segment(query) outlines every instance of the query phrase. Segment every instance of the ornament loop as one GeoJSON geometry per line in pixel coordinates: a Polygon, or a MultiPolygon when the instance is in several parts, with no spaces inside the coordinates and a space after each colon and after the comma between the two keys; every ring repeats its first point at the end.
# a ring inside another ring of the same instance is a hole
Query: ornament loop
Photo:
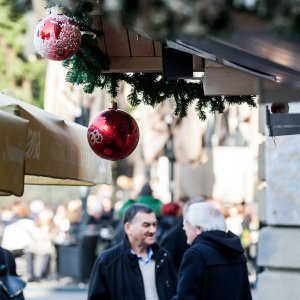
{"type": "Polygon", "coordinates": [[[51,7],[46,9],[46,11],[49,15],[52,14],[64,14],[64,7],[60,6],[56,6],[58,5],[51,7]]]}
{"type": "Polygon", "coordinates": [[[81,35],[87,34],[92,36],[93,39],[96,39],[97,37],[97,36],[94,32],[90,31],[81,31],[81,35]]]}

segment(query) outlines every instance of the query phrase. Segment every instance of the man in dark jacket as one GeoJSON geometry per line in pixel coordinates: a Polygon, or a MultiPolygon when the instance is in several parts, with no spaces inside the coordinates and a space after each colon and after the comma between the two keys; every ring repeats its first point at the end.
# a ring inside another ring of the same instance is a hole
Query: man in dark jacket
{"type": "MultiPolygon", "coordinates": [[[[15,259],[12,252],[8,250],[3,248],[0,245],[0,276],[12,275],[17,276],[15,259]]],[[[18,300],[24,300],[24,296],[22,291],[26,285],[24,281],[22,288],[18,285],[15,285],[10,282],[10,292],[16,295],[12,298],[18,300]]],[[[0,286],[0,299],[2,300],[9,299],[13,299],[8,295],[8,293],[6,287],[9,286],[4,283],[3,286],[0,286]]]]}
{"type": "Polygon", "coordinates": [[[183,229],[183,220],[184,219],[180,218],[175,226],[169,230],[164,234],[159,243],[159,244],[169,252],[173,260],[177,272],[179,268],[184,254],[189,247],[189,246],[186,242],[186,235],[183,229]]]}
{"type": "Polygon", "coordinates": [[[184,227],[187,237],[187,243],[192,246],[185,252],[179,271],[177,293],[173,300],[200,300],[204,299],[215,300],[225,299],[236,300],[247,300],[252,299],[249,282],[245,256],[239,238],[231,232],[226,232],[226,225],[224,217],[221,212],[212,205],[207,203],[195,203],[190,206],[185,216],[184,227]]]}
{"type": "Polygon", "coordinates": [[[10,275],[17,275],[16,270],[16,266],[15,259],[11,251],[8,250],[3,248],[0,245],[0,266],[2,265],[6,265],[7,268],[10,275]]]}
{"type": "Polygon", "coordinates": [[[101,253],[95,262],[91,276],[88,295],[88,300],[161,300],[171,299],[175,293],[176,285],[176,272],[172,261],[169,255],[164,249],[159,247],[155,242],[155,238],[157,225],[157,220],[154,212],[150,207],[143,204],[134,204],[128,208],[124,215],[124,230],[126,234],[124,242],[113,247],[101,253]]]}

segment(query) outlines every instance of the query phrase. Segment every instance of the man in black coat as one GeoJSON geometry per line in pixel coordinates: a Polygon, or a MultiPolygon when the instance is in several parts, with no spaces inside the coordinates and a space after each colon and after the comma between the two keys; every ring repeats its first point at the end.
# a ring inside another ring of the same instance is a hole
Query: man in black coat
{"type": "Polygon", "coordinates": [[[239,237],[230,232],[226,232],[226,225],[224,217],[221,212],[212,205],[207,203],[196,203],[191,205],[185,215],[184,227],[187,237],[187,243],[192,246],[185,252],[179,271],[177,293],[173,300],[218,300],[222,299],[239,300],[247,300],[252,299],[244,251],[241,245],[239,237]]]}
{"type": "Polygon", "coordinates": [[[143,204],[134,204],[127,209],[124,215],[124,230],[126,235],[123,242],[101,253],[94,264],[89,286],[88,300],[155,300],[170,300],[175,293],[176,285],[176,271],[170,256],[164,249],[159,247],[155,242],[155,238],[157,225],[157,220],[154,212],[150,207],[143,204]]]}
{"type": "Polygon", "coordinates": [[[181,217],[177,222],[174,227],[169,230],[164,234],[159,243],[159,244],[169,252],[173,260],[177,272],[179,268],[184,254],[189,247],[189,246],[186,241],[186,235],[183,229],[183,220],[181,217]]]}
{"type": "MultiPolygon", "coordinates": [[[[22,291],[24,288],[26,284],[25,282],[22,283],[22,287],[21,288],[20,283],[21,282],[17,281],[17,286],[15,281],[10,280],[9,283],[5,280],[4,279],[0,287],[0,299],[3,300],[9,299],[24,300],[24,296],[22,291]],[[11,297],[10,294],[14,294],[14,297],[11,297]]],[[[8,250],[3,248],[0,245],[0,277],[2,277],[6,278],[7,275],[12,275],[17,277],[16,266],[15,259],[12,252],[8,250]]]]}
{"type": "Polygon", "coordinates": [[[15,259],[11,251],[8,250],[3,248],[0,245],[0,266],[5,265],[8,270],[9,274],[12,275],[17,275],[16,270],[16,266],[15,259]]]}

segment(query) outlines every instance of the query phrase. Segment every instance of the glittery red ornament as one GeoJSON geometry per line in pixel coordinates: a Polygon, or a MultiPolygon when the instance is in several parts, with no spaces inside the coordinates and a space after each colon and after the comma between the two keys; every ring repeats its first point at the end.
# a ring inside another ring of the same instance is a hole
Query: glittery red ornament
{"type": "Polygon", "coordinates": [[[119,109],[111,108],[102,111],[93,118],[88,127],[87,137],[90,146],[95,153],[102,158],[115,161],[116,160],[122,159],[128,156],[133,152],[137,145],[139,140],[139,129],[135,120],[126,112],[119,109]]]}
{"type": "Polygon", "coordinates": [[[274,113],[288,113],[289,111],[289,107],[288,103],[284,104],[277,103],[273,103],[271,106],[271,112],[274,113]]]}
{"type": "Polygon", "coordinates": [[[37,24],[34,35],[34,43],[36,50],[41,56],[51,60],[61,61],[70,58],[79,49],[81,41],[81,34],[79,26],[70,18],[62,14],[50,14],[49,16],[43,19],[37,24]]]}

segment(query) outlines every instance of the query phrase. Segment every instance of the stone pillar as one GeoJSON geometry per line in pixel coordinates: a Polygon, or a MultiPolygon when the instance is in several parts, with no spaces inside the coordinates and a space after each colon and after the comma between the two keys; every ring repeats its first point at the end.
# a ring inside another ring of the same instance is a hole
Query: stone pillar
{"type": "MultiPolygon", "coordinates": [[[[265,143],[261,145],[261,149],[264,149],[265,156],[261,158],[260,163],[264,162],[264,165],[260,164],[263,169],[259,173],[261,182],[265,182],[259,192],[260,214],[260,220],[266,225],[260,231],[258,253],[258,265],[263,267],[264,271],[258,275],[258,300],[275,300],[300,299],[300,257],[299,253],[300,245],[300,136],[294,135],[271,138],[267,136],[265,143]]],[[[260,110],[265,111],[262,105],[260,110]]]]}

